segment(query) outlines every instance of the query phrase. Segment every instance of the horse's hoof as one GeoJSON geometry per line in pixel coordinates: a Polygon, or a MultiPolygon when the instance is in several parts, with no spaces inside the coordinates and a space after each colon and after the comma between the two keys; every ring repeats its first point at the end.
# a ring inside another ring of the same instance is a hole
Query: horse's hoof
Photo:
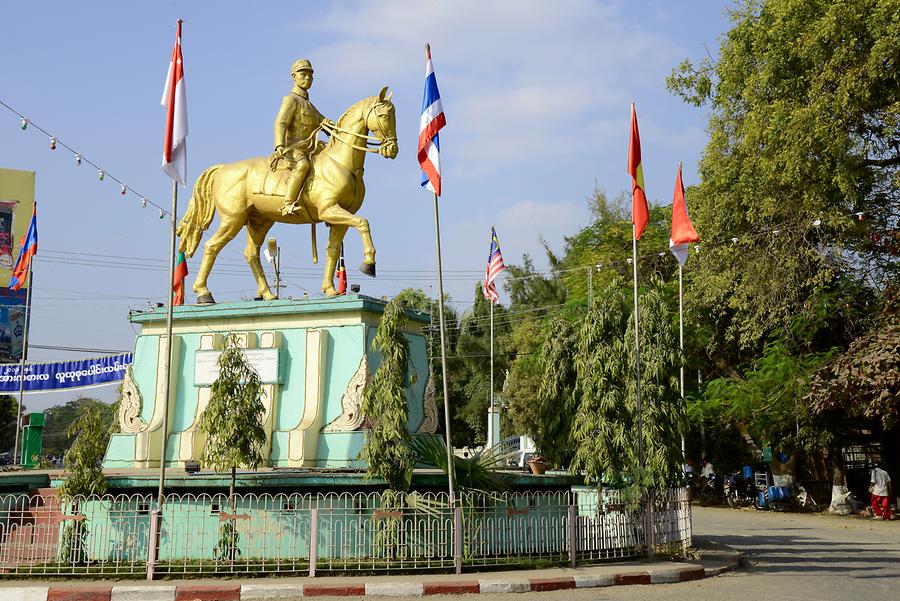
{"type": "Polygon", "coordinates": [[[278,298],[275,294],[270,291],[267,291],[260,296],[260,300],[264,300],[266,301],[273,300],[277,300],[278,298]]]}
{"type": "Polygon", "coordinates": [[[323,288],[323,293],[328,297],[333,297],[338,296],[338,294],[337,290],[333,287],[329,287],[327,288],[323,288]]]}
{"type": "Polygon", "coordinates": [[[363,262],[359,268],[362,273],[370,277],[375,278],[376,276],[376,267],[374,262],[371,263],[363,262]]]}
{"type": "Polygon", "coordinates": [[[213,297],[212,293],[205,293],[207,294],[197,295],[197,304],[215,304],[216,302],[213,297]]]}

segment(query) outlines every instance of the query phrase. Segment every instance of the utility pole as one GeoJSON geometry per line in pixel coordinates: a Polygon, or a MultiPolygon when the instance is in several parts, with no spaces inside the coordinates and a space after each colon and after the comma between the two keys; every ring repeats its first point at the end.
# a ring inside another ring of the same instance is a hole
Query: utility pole
{"type": "Polygon", "coordinates": [[[280,298],[281,281],[280,280],[280,248],[277,244],[277,240],[273,237],[268,239],[267,244],[267,257],[273,266],[275,278],[275,292],[276,298],[280,298]]]}

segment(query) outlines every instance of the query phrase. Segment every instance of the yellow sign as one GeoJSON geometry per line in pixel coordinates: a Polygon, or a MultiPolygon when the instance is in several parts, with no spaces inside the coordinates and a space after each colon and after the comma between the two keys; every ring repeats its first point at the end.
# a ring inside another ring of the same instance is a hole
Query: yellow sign
{"type": "Polygon", "coordinates": [[[19,243],[26,234],[33,210],[34,200],[35,172],[6,169],[0,169],[0,285],[4,288],[8,287],[12,269],[19,253],[19,243]]]}

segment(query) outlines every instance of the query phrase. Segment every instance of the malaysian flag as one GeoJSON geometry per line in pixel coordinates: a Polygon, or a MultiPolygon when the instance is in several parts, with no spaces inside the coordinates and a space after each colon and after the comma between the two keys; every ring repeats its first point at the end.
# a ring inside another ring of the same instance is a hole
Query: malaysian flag
{"type": "Polygon", "coordinates": [[[498,238],[495,229],[492,227],[491,245],[485,273],[484,288],[484,294],[485,298],[495,303],[499,303],[499,295],[495,286],[494,281],[501,271],[505,269],[498,238]]]}
{"type": "Polygon", "coordinates": [[[418,144],[418,161],[423,172],[421,185],[440,197],[441,191],[440,161],[439,152],[440,147],[438,133],[446,124],[445,118],[431,58],[430,46],[426,44],[426,71],[422,113],[420,120],[420,132],[418,144]]]}

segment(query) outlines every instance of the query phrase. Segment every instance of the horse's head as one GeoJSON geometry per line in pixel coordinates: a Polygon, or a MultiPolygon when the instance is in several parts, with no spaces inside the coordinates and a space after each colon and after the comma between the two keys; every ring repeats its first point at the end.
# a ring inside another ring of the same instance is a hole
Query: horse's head
{"type": "Polygon", "coordinates": [[[366,115],[366,127],[382,140],[377,150],[382,156],[393,159],[397,156],[399,148],[397,142],[395,108],[391,100],[391,94],[385,86],[366,115]]]}

